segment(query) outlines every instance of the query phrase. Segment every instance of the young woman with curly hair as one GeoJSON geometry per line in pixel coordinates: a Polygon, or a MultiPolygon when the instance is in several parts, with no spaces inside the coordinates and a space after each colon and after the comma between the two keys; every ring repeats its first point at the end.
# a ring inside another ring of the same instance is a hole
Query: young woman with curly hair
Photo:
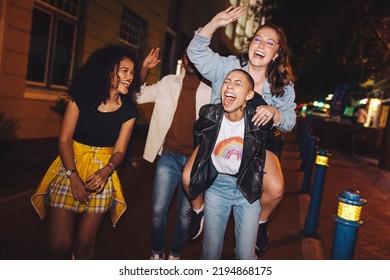
{"type": "Polygon", "coordinates": [[[31,200],[33,205],[41,218],[45,217],[47,206],[49,217],[49,248],[53,259],[93,259],[97,234],[105,212],[111,210],[111,219],[114,227],[126,208],[126,204],[116,169],[124,158],[126,148],[132,133],[138,113],[134,102],[135,94],[139,88],[139,80],[136,76],[135,59],[129,49],[120,45],[108,45],[93,52],[82,67],[77,72],[71,82],[68,93],[70,98],[64,117],[58,145],[59,149],[59,155],[50,166],[31,200]]]}
{"type": "MultiPolygon", "coordinates": [[[[251,39],[247,50],[238,56],[232,55],[225,57],[213,52],[209,47],[212,36],[218,28],[224,27],[236,20],[245,13],[245,8],[232,6],[214,16],[203,28],[196,31],[194,37],[190,43],[187,51],[190,59],[204,77],[212,82],[212,103],[219,103],[220,99],[218,94],[226,74],[233,69],[243,69],[251,75],[255,82],[255,96],[248,104],[257,108],[252,120],[257,125],[264,125],[273,120],[273,133],[268,139],[266,146],[266,156],[261,203],[262,210],[260,216],[256,248],[261,252],[266,249],[268,241],[267,221],[271,213],[281,201],[284,190],[284,181],[280,163],[281,154],[284,142],[280,132],[290,132],[296,124],[294,78],[289,59],[290,54],[284,32],[281,28],[269,23],[264,24],[258,28],[251,39]]],[[[189,230],[189,236],[194,239],[202,232],[203,214],[203,200],[201,196],[193,201],[193,217],[189,230]]]]}

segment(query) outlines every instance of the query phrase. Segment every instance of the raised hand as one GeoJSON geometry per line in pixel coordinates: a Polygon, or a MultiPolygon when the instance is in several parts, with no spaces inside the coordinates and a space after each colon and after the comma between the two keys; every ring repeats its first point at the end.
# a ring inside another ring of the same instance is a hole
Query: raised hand
{"type": "Polygon", "coordinates": [[[245,13],[245,7],[239,6],[234,8],[234,6],[230,6],[225,10],[220,12],[212,18],[210,22],[206,24],[199,34],[205,36],[210,36],[219,28],[227,26],[227,25],[236,20],[245,13]]]}
{"type": "Polygon", "coordinates": [[[240,6],[236,7],[230,6],[230,7],[223,11],[217,14],[217,15],[210,21],[215,23],[218,28],[227,26],[227,25],[236,20],[242,15],[243,15],[245,11],[245,7],[240,6]]]}
{"type": "Polygon", "coordinates": [[[146,78],[148,74],[150,69],[158,65],[158,64],[161,60],[159,58],[159,54],[160,48],[157,47],[157,48],[152,49],[148,55],[144,60],[140,71],[140,80],[142,84],[146,81],[146,78]]]}
{"type": "Polygon", "coordinates": [[[157,48],[152,49],[148,55],[144,60],[142,66],[148,69],[150,69],[156,66],[161,61],[159,58],[159,54],[160,48],[157,47],[157,48]]]}

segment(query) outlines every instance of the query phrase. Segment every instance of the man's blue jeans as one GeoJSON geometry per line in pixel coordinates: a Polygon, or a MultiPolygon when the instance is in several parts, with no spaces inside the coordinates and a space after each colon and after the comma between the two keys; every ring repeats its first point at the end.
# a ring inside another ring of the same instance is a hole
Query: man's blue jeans
{"type": "Polygon", "coordinates": [[[211,187],[205,193],[204,222],[204,230],[202,254],[202,259],[209,260],[213,260],[220,259],[222,253],[226,229],[232,209],[235,223],[236,253],[236,259],[242,260],[253,259],[257,259],[255,252],[255,248],[260,210],[261,210],[260,199],[251,204],[248,202],[236,185],[237,178],[226,174],[219,174],[211,187]]]}
{"type": "Polygon", "coordinates": [[[174,256],[180,256],[187,238],[188,227],[191,219],[191,205],[186,195],[182,185],[182,171],[189,157],[190,156],[170,152],[168,151],[163,151],[159,159],[157,164],[153,187],[152,206],[152,254],[162,254],[165,250],[165,245],[167,226],[167,214],[175,191],[178,187],[178,195],[176,219],[172,245],[171,246],[170,254],[174,256]]]}

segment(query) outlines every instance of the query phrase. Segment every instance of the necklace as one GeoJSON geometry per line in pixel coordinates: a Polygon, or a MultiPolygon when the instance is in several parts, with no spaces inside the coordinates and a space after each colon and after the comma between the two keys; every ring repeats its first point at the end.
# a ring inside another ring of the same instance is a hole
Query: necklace
{"type": "Polygon", "coordinates": [[[118,102],[119,103],[114,102],[116,103],[105,103],[107,104],[101,103],[100,106],[99,105],[98,109],[100,112],[104,112],[104,113],[116,111],[122,104],[118,102]]]}

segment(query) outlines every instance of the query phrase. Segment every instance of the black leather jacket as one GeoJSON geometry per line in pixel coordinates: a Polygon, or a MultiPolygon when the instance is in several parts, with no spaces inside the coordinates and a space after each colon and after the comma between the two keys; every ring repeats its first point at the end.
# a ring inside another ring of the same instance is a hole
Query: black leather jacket
{"type": "MultiPolygon", "coordinates": [[[[194,162],[191,172],[191,176],[189,190],[189,194],[192,201],[195,198],[210,187],[216,178],[218,173],[211,160],[211,156],[220,128],[224,113],[222,105],[207,104],[200,109],[199,118],[194,126],[195,146],[199,145],[199,149],[194,162]]],[[[252,106],[247,106],[244,116],[245,126],[245,130],[243,152],[242,160],[238,172],[235,176],[237,177],[237,186],[248,201],[252,203],[261,198],[262,192],[262,184],[264,171],[265,153],[265,143],[273,123],[271,122],[264,126],[255,126],[251,120],[251,116],[255,114],[255,110],[252,106]]]]}

